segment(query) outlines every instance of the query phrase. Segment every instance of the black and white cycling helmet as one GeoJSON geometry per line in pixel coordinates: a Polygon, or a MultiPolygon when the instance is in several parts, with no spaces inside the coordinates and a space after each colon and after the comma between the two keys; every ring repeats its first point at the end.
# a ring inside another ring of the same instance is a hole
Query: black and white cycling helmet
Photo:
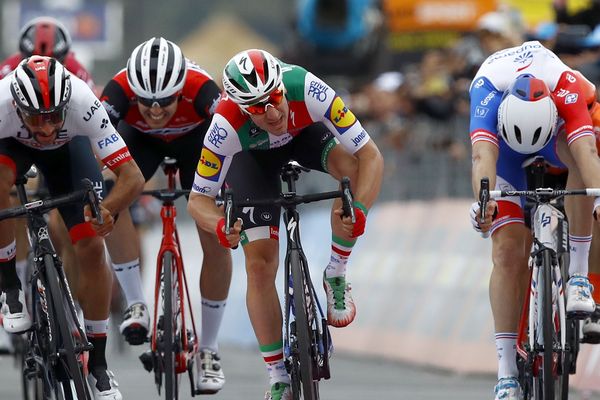
{"type": "Polygon", "coordinates": [[[517,78],[504,94],[498,110],[498,133],[511,149],[522,154],[533,154],[540,150],[549,143],[555,132],[558,118],[556,105],[545,82],[532,76],[522,76],[517,78]]]}
{"type": "Polygon", "coordinates": [[[63,66],[56,59],[43,56],[32,56],[22,61],[11,75],[11,93],[17,107],[20,110],[32,115],[55,113],[64,110],[71,96],[71,82],[68,74],[63,66]]]}
{"type": "Polygon", "coordinates": [[[260,102],[264,100],[276,89],[282,84],[282,70],[278,61],[267,51],[255,49],[249,49],[236,54],[226,65],[223,74],[223,86],[228,96],[236,103],[242,107],[260,102]]]}
{"type": "Polygon", "coordinates": [[[181,90],[184,85],[187,71],[186,60],[180,48],[172,42],[160,37],[151,39],[137,46],[133,51],[127,63],[127,79],[132,90],[138,97],[148,99],[160,99],[172,96],[181,90]]]}

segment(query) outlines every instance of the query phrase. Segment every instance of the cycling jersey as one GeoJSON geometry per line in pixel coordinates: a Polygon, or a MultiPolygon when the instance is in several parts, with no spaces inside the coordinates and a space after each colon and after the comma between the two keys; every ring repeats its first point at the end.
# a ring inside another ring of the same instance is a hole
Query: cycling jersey
{"type": "MultiPolygon", "coordinates": [[[[89,72],[85,68],[75,57],[74,52],[69,52],[62,63],[64,67],[74,75],[82,80],[94,91],[96,90],[95,85],[89,72]]],[[[0,64],[0,79],[6,77],[10,72],[14,70],[23,59],[23,55],[19,52],[10,56],[0,64]]]]}
{"type": "Polygon", "coordinates": [[[85,82],[71,74],[71,95],[68,105],[64,124],[55,141],[52,145],[43,146],[38,143],[24,126],[16,111],[10,89],[11,78],[0,80],[0,138],[13,138],[31,148],[42,150],[49,150],[59,148],[76,136],[84,136],[88,137],[94,151],[98,156],[109,168],[114,169],[131,159],[128,149],[124,141],[111,124],[108,114],[100,102],[85,82]]]}
{"type": "Polygon", "coordinates": [[[477,73],[471,84],[470,92],[471,96],[471,115],[470,132],[472,144],[484,139],[498,146],[497,113],[503,94],[517,77],[528,74],[544,81],[552,93],[561,122],[560,129],[564,128],[569,144],[581,137],[593,135],[592,122],[587,109],[585,88],[580,83],[581,79],[553,53],[537,41],[530,41],[524,43],[520,46],[499,51],[488,57],[477,73]]]}
{"type": "Polygon", "coordinates": [[[126,69],[121,70],[106,86],[100,98],[108,112],[114,126],[118,128],[120,121],[124,122],[139,132],[162,139],[165,143],[192,131],[212,116],[220,96],[220,89],[207,72],[191,61],[187,59],[187,73],[185,83],[175,113],[165,127],[158,129],[150,128],[139,111],[136,97],[127,80],[126,69]]]}
{"type": "Polygon", "coordinates": [[[274,149],[287,145],[308,126],[321,121],[341,144],[353,155],[371,139],[357,119],[331,87],[311,73],[298,66],[282,63],[283,81],[286,91],[285,96],[289,105],[288,124],[288,132],[282,135],[274,135],[261,129],[253,123],[249,115],[245,114],[240,107],[225,95],[219,103],[207,132],[192,188],[193,192],[202,193],[214,197],[223,183],[234,155],[241,151],[274,149]]]}

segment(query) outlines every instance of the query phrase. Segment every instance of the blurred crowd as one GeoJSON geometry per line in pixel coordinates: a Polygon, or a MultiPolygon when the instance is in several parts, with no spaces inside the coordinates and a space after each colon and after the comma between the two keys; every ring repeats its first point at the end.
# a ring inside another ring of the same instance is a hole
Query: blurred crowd
{"type": "MultiPolygon", "coordinates": [[[[337,90],[347,91],[350,107],[385,153],[387,182],[381,196],[384,200],[444,197],[471,196],[470,180],[469,99],[469,86],[481,63],[491,54],[501,49],[517,45],[527,40],[538,40],[557,53],[567,65],[582,72],[591,81],[600,86],[600,0],[592,0],[588,8],[571,15],[567,10],[566,0],[553,0],[554,19],[540,24],[533,29],[527,28],[518,10],[504,7],[480,16],[474,31],[465,33],[450,47],[425,51],[418,61],[404,63],[389,70],[381,70],[383,63],[371,63],[371,69],[363,68],[358,80],[330,80],[337,90]]],[[[320,0],[321,7],[334,6],[344,3],[348,7],[370,7],[371,11],[380,9],[377,1],[361,0],[320,0]]],[[[351,69],[347,76],[353,76],[353,71],[361,61],[347,44],[340,49],[325,49],[327,54],[335,53],[338,58],[343,53],[351,69]]],[[[317,63],[302,55],[305,65],[325,77],[333,75],[320,57],[317,63]]],[[[364,36],[380,37],[377,24],[364,24],[364,36]]],[[[374,49],[385,53],[385,47],[372,46],[364,58],[374,61],[380,59],[374,49]]],[[[302,42],[311,42],[306,32],[302,42]]],[[[296,48],[294,54],[303,51],[296,48]]],[[[366,40],[362,39],[361,50],[366,40]]],[[[316,41],[311,46],[319,47],[316,41]]]]}

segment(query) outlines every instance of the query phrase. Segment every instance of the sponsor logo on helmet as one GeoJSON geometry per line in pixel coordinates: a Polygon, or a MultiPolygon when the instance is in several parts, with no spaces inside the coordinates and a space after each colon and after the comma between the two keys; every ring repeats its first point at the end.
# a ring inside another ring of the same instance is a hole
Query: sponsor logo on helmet
{"type": "Polygon", "coordinates": [[[96,99],[89,109],[86,114],[83,118],[88,123],[96,111],[102,107],[102,106],[99,100],[96,99]]]}
{"type": "Polygon", "coordinates": [[[327,99],[327,92],[329,88],[329,87],[322,82],[320,81],[311,81],[309,85],[308,94],[309,95],[321,102],[325,102],[327,99]]]}
{"type": "Polygon", "coordinates": [[[220,146],[227,137],[228,135],[227,131],[216,123],[214,123],[211,130],[208,133],[208,141],[213,144],[216,148],[220,148],[220,146]]]}
{"type": "Polygon", "coordinates": [[[578,98],[578,94],[576,93],[571,93],[565,97],[565,104],[571,104],[577,102],[578,98]]]}
{"type": "Polygon", "coordinates": [[[217,182],[224,158],[224,156],[219,155],[206,148],[203,148],[199,162],[197,168],[197,172],[200,176],[217,182]]]}
{"type": "Polygon", "coordinates": [[[340,128],[347,128],[356,122],[356,118],[354,115],[345,105],[342,99],[337,95],[331,106],[330,113],[330,119],[334,124],[336,126],[340,128]]]}

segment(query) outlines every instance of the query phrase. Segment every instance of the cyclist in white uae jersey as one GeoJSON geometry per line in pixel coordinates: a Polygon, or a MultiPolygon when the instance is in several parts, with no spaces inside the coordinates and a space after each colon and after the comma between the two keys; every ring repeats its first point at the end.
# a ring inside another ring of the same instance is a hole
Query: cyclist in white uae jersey
{"type": "Polygon", "coordinates": [[[188,205],[188,209],[203,230],[215,232],[222,246],[231,247],[241,241],[246,258],[248,311],[270,378],[271,390],[266,398],[274,400],[289,399],[291,395],[288,377],[283,360],[281,311],[274,282],[278,265],[278,232],[280,217],[280,207],[255,207],[248,213],[241,214],[230,235],[225,235],[223,212],[215,206],[214,197],[224,183],[232,186],[235,194],[241,198],[275,198],[280,192],[280,167],[292,159],[306,167],[328,173],[338,180],[349,175],[355,199],[356,223],[352,224],[349,217],[341,218],[341,201],[336,200],[333,205],[331,223],[333,232],[330,263],[325,270],[323,282],[327,295],[327,312],[329,324],[341,328],[352,322],[356,311],[345,276],[346,265],[356,239],[364,232],[367,210],[375,201],[381,185],[383,160],[377,147],[357,119],[331,87],[301,67],[282,63],[263,50],[246,50],[233,57],[225,67],[223,81],[226,94],[218,105],[206,135],[188,205]]]}
{"type": "MultiPolygon", "coordinates": [[[[114,189],[101,203],[101,212],[105,222],[101,225],[92,217],[89,208],[75,205],[59,208],[74,245],[80,268],[77,297],[83,311],[85,330],[94,348],[90,351],[88,365],[88,379],[96,400],[120,400],[122,397],[108,368],[105,354],[112,276],[105,258],[103,237],[111,231],[118,212],[126,208],[141,191],[144,181],[140,170],[132,159],[124,142],[111,124],[107,113],[86,83],[71,74],[55,59],[41,56],[26,58],[6,79],[0,80],[0,209],[10,207],[9,194],[15,179],[25,173],[34,162],[42,173],[52,196],[68,193],[80,188],[82,178],[90,178],[99,193],[103,195],[103,182],[94,153],[118,176],[114,189]]],[[[15,269],[15,246],[14,221],[0,221],[0,269],[2,288],[4,327],[8,332],[22,332],[32,324],[24,300],[24,294],[15,269]]]]}
{"type": "MultiPolygon", "coordinates": [[[[496,52],[485,61],[471,84],[471,109],[470,130],[473,158],[472,182],[474,193],[478,198],[481,177],[490,177],[490,185],[498,189],[526,189],[526,179],[522,164],[534,155],[543,155],[546,161],[558,167],[566,167],[569,171],[567,188],[600,187],[600,161],[597,155],[590,114],[587,107],[584,78],[564,64],[556,55],[535,40],[516,47],[496,52]]],[[[522,199],[516,197],[488,202],[486,220],[481,222],[478,202],[471,207],[471,220],[476,230],[484,232],[491,231],[493,268],[490,283],[490,299],[494,318],[499,365],[495,399],[518,399],[520,394],[515,352],[519,314],[527,282],[527,262],[531,245],[531,234],[524,224],[522,199]]],[[[565,206],[570,223],[570,247],[569,281],[567,285],[567,313],[581,317],[592,312],[595,306],[590,294],[587,259],[591,240],[592,212],[600,203],[582,196],[565,198],[565,206]]]]}

